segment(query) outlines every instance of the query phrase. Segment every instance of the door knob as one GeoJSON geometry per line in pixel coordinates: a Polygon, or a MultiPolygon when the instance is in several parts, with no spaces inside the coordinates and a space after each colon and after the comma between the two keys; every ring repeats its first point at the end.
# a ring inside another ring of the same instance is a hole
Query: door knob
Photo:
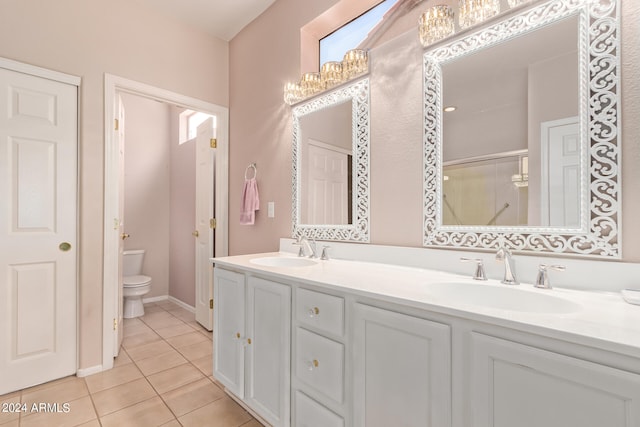
{"type": "Polygon", "coordinates": [[[60,250],[65,252],[70,250],[71,248],[71,244],[67,242],[63,242],[59,244],[59,248],[60,250]]]}
{"type": "Polygon", "coordinates": [[[199,232],[196,230],[192,232],[192,235],[195,237],[199,237],[199,232]]]}
{"type": "Polygon", "coordinates": [[[130,237],[130,235],[126,233],[122,233],[121,235],[121,239],[124,240],[129,237],[130,237]]]}

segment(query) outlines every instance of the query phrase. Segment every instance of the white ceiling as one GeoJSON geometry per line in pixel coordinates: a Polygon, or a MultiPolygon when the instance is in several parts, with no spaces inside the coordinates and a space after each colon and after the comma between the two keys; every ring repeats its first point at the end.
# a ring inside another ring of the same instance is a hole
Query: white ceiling
{"type": "Polygon", "coordinates": [[[137,0],[143,5],[155,9],[226,41],[230,40],[248,24],[269,7],[276,0],[137,0]]]}

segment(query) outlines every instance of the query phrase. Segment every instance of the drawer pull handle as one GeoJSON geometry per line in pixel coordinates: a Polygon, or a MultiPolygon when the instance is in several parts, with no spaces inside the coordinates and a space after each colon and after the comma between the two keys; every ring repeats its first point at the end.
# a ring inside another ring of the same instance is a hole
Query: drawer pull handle
{"type": "Polygon", "coordinates": [[[315,360],[309,361],[307,363],[308,369],[311,371],[315,370],[314,369],[319,367],[319,362],[317,359],[313,359],[315,360]]]}
{"type": "Polygon", "coordinates": [[[318,313],[320,312],[318,307],[314,307],[308,310],[309,317],[313,318],[314,317],[320,314],[318,313]]]}

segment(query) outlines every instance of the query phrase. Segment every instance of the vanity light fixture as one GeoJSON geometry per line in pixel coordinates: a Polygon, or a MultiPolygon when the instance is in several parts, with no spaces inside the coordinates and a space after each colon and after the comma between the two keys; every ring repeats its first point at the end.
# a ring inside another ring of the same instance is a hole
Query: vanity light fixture
{"type": "Polygon", "coordinates": [[[459,0],[459,25],[462,30],[480,23],[496,15],[500,12],[500,0],[459,0]]]}
{"type": "Polygon", "coordinates": [[[457,110],[457,107],[455,106],[446,106],[448,107],[444,107],[443,111],[446,112],[452,112],[457,110]]]}
{"type": "Polygon", "coordinates": [[[285,103],[291,105],[295,103],[302,98],[301,89],[299,83],[293,82],[286,82],[284,88],[284,99],[285,103]]]}
{"type": "Polygon", "coordinates": [[[341,62],[333,61],[329,61],[322,65],[320,74],[321,76],[321,81],[324,89],[328,89],[336,85],[340,84],[343,80],[343,67],[341,62]]]}
{"type": "Polygon", "coordinates": [[[345,82],[356,78],[367,73],[369,68],[368,59],[368,51],[364,49],[351,49],[345,53],[342,62],[336,61],[328,62],[322,65],[320,74],[316,72],[304,73],[298,83],[289,82],[284,85],[284,100],[287,104],[291,105],[345,82]]]}
{"type": "Polygon", "coordinates": [[[426,12],[422,13],[419,19],[419,34],[421,43],[425,47],[442,39],[453,34],[454,32],[454,13],[452,8],[447,5],[437,5],[428,9],[426,12]]]}

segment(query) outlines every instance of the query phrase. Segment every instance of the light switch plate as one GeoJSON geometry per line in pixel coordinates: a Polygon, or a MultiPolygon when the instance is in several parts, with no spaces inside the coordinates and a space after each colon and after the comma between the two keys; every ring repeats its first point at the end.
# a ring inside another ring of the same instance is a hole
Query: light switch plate
{"type": "Polygon", "coordinates": [[[274,218],[275,216],[275,202],[268,202],[268,217],[270,218],[274,218]]]}

